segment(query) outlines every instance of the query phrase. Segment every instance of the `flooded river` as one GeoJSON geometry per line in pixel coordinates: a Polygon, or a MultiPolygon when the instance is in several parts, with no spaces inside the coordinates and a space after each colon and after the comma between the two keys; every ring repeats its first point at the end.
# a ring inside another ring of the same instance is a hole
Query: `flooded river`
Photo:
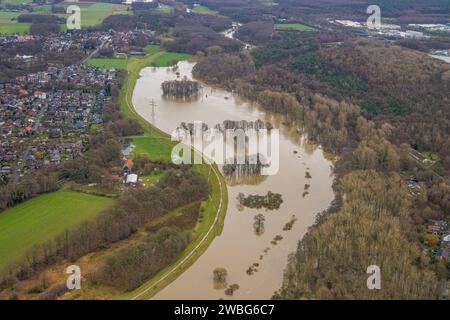
{"type": "MultiPolygon", "coordinates": [[[[200,258],[171,284],[157,294],[153,299],[269,299],[276,289],[280,288],[289,253],[295,251],[298,242],[315,220],[316,214],[328,207],[333,198],[332,183],[332,162],[326,159],[321,149],[313,146],[304,141],[298,129],[289,125],[284,117],[266,112],[255,104],[250,103],[229,92],[203,85],[202,93],[197,100],[188,102],[178,102],[162,97],[161,85],[163,81],[176,79],[177,75],[170,68],[156,68],[150,67],[142,70],[133,95],[133,103],[138,113],[157,127],[170,134],[183,122],[190,123],[200,120],[212,127],[226,120],[268,121],[276,128],[280,129],[280,166],[278,174],[251,181],[242,181],[238,184],[229,182],[228,187],[229,198],[223,233],[216,238],[200,258]],[[282,194],[283,202],[279,210],[269,211],[246,208],[239,210],[237,198],[238,193],[264,195],[269,191],[282,194]],[[240,287],[232,297],[226,296],[223,289],[214,289],[213,270],[219,266],[228,270],[228,285],[236,284],[240,287]],[[254,216],[261,212],[265,217],[264,232],[258,236],[254,229],[254,216]],[[290,221],[294,215],[297,219],[291,231],[283,231],[284,225],[290,221]],[[246,270],[254,264],[258,264],[255,274],[248,275],[246,270]],[[275,244],[271,243],[276,235],[280,235],[284,238],[275,244]],[[308,195],[304,195],[305,184],[310,185],[308,195]],[[152,101],[157,105],[152,113],[152,101]],[[304,176],[308,172],[312,175],[309,179],[304,176]]],[[[193,63],[185,61],[178,64],[181,77],[192,78],[193,63]]]]}

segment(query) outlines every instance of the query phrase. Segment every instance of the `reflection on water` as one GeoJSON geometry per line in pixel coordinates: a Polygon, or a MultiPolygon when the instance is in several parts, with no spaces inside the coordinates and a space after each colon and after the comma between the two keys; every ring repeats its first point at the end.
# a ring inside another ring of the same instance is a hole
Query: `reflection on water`
{"type": "Polygon", "coordinates": [[[267,176],[259,175],[240,176],[236,175],[232,175],[230,176],[225,176],[225,178],[227,185],[231,186],[242,185],[257,185],[261,183],[267,179],[267,176]]]}
{"type": "MultiPolygon", "coordinates": [[[[229,196],[228,209],[222,234],[215,239],[207,250],[194,264],[172,283],[156,295],[153,299],[268,299],[280,286],[289,253],[295,250],[298,242],[315,220],[316,213],[326,209],[333,198],[331,164],[324,156],[322,150],[308,143],[299,129],[289,124],[289,120],[282,116],[264,111],[257,104],[248,102],[229,92],[204,85],[201,95],[196,101],[175,101],[162,98],[160,85],[163,81],[177,79],[176,73],[168,68],[147,68],[142,70],[133,95],[133,102],[138,113],[148,120],[152,119],[151,100],[155,102],[154,124],[164,132],[171,133],[183,122],[190,123],[201,121],[211,127],[226,120],[240,120],[269,122],[280,131],[280,169],[276,175],[261,177],[231,177],[227,178],[229,196]],[[283,202],[279,210],[269,211],[245,208],[239,211],[237,197],[239,193],[265,195],[269,191],[282,194],[283,202]],[[224,289],[214,289],[213,270],[219,267],[224,268],[228,271],[227,283],[240,285],[231,297],[224,294],[224,289]],[[255,217],[259,214],[264,215],[262,232],[255,232],[255,217]],[[308,194],[302,197],[305,184],[309,185],[308,194]],[[311,178],[305,176],[309,171],[311,178]],[[289,224],[295,217],[295,223],[289,224]]],[[[180,62],[178,71],[181,77],[192,79],[191,71],[194,64],[189,62],[180,62]]]]}

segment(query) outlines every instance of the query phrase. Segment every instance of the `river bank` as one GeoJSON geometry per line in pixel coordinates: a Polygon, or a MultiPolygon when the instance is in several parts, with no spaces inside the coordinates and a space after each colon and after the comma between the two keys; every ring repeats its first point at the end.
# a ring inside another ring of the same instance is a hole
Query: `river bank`
{"type": "MultiPolygon", "coordinates": [[[[228,197],[228,209],[222,234],[215,239],[201,257],[173,282],[154,296],[155,299],[217,299],[221,298],[254,299],[267,299],[280,287],[288,255],[295,250],[298,242],[314,222],[317,213],[326,209],[334,197],[332,189],[332,163],[326,159],[320,147],[310,145],[297,127],[292,126],[283,116],[266,112],[257,105],[249,102],[229,92],[203,84],[203,94],[195,101],[181,102],[161,97],[160,84],[164,81],[177,79],[177,74],[170,68],[146,68],[141,71],[133,96],[133,103],[139,115],[166,133],[170,133],[182,122],[191,123],[195,121],[201,121],[212,127],[227,120],[267,121],[280,130],[280,170],[276,175],[251,179],[227,180],[228,197]],[[281,209],[268,213],[249,208],[239,209],[237,199],[238,193],[251,194],[265,194],[270,191],[280,193],[284,197],[281,209]],[[224,290],[214,289],[213,270],[219,266],[228,270],[228,285],[237,284],[241,287],[232,297],[225,295],[224,290]],[[265,214],[265,233],[256,234],[254,230],[254,216],[259,213],[265,214]],[[295,220],[290,231],[284,230],[285,225],[291,221],[294,216],[295,220]],[[152,100],[157,106],[154,114],[149,104],[152,100]],[[252,266],[257,270],[250,275],[246,271],[252,266]],[[197,283],[193,291],[192,283],[197,283]],[[306,184],[308,193],[304,194],[306,184]]],[[[177,71],[181,77],[192,79],[192,70],[194,63],[184,61],[179,63],[177,71]]]]}

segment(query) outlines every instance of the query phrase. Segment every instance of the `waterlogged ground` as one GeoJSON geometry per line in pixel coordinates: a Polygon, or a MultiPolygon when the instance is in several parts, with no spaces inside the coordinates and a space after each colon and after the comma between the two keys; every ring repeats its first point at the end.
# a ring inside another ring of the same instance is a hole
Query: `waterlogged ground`
{"type": "MultiPolygon", "coordinates": [[[[175,101],[163,98],[160,86],[163,81],[177,79],[176,73],[169,68],[156,68],[150,67],[142,70],[133,95],[133,101],[138,113],[163,131],[170,133],[178,127],[181,122],[191,123],[195,121],[202,121],[210,126],[229,120],[268,121],[276,128],[280,129],[280,168],[276,175],[249,179],[228,181],[229,203],[223,233],[217,237],[203,255],[186,271],[177,279],[156,295],[153,299],[267,299],[281,286],[284,268],[286,267],[288,255],[296,249],[298,242],[313,223],[318,212],[325,210],[333,199],[332,184],[332,163],[324,157],[322,150],[305,142],[298,129],[289,125],[288,121],[281,116],[265,112],[256,105],[248,102],[228,92],[203,85],[202,93],[198,99],[189,102],[175,101]],[[269,191],[282,194],[283,202],[279,210],[269,211],[245,208],[238,208],[237,196],[239,193],[264,195],[269,191]],[[214,288],[213,271],[216,267],[222,267],[228,270],[227,285],[238,284],[240,288],[231,297],[224,294],[224,289],[214,288]],[[257,235],[254,229],[254,216],[261,212],[265,216],[264,233],[257,235]],[[290,231],[282,231],[285,224],[292,220],[293,215],[297,219],[290,231]],[[246,272],[254,263],[256,272],[250,275],[246,272]],[[150,105],[152,100],[156,105],[154,115],[150,105]],[[272,243],[277,234],[281,236],[282,240],[272,243]],[[310,186],[305,194],[305,184],[310,186]],[[312,178],[306,178],[308,172],[312,178]]],[[[194,64],[189,62],[179,62],[180,77],[192,78],[191,73],[194,64]]]]}

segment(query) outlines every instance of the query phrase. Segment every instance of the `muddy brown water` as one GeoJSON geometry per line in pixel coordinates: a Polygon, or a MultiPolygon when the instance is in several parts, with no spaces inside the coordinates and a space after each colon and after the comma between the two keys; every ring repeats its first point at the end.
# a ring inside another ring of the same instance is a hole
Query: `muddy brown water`
{"type": "MultiPolygon", "coordinates": [[[[202,84],[203,89],[199,98],[193,101],[174,101],[162,97],[161,85],[163,81],[176,79],[178,75],[170,68],[149,68],[142,69],[133,94],[133,103],[138,113],[157,127],[170,134],[183,122],[189,123],[201,121],[211,126],[227,120],[258,120],[269,121],[280,130],[280,167],[277,174],[259,179],[252,179],[236,184],[232,182],[228,183],[228,208],[222,234],[214,239],[212,243],[198,260],[173,282],[153,297],[155,299],[269,299],[276,290],[280,288],[289,254],[295,251],[299,241],[314,222],[317,213],[327,209],[334,196],[332,189],[333,178],[331,161],[327,160],[321,148],[310,145],[297,128],[291,126],[283,116],[267,112],[255,104],[249,102],[229,92],[202,84]],[[282,194],[283,202],[279,210],[269,211],[245,208],[239,211],[237,200],[238,193],[264,195],[269,191],[282,194]],[[228,272],[227,285],[238,284],[240,288],[231,297],[225,295],[224,290],[214,288],[213,271],[217,267],[224,267],[228,272]],[[258,236],[254,230],[254,216],[259,213],[265,214],[264,234],[258,236]],[[297,220],[290,231],[283,231],[283,227],[294,215],[297,220]],[[249,276],[246,271],[253,263],[258,263],[257,272],[249,276]],[[279,234],[284,238],[275,245],[270,242],[279,234]],[[303,197],[305,183],[310,185],[309,194],[303,197]],[[154,115],[150,105],[152,100],[156,105],[154,115]],[[305,178],[306,171],[310,173],[312,178],[305,178]]],[[[192,70],[194,63],[185,61],[178,64],[180,76],[192,79],[192,70]]]]}

